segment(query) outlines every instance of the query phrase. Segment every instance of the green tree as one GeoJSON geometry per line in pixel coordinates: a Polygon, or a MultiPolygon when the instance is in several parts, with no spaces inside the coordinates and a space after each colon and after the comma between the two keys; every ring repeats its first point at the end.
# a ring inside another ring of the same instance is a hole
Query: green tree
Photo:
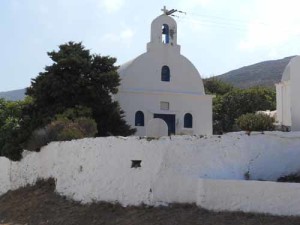
{"type": "Polygon", "coordinates": [[[21,158],[21,149],[17,147],[16,143],[18,143],[20,136],[20,129],[22,121],[22,110],[29,104],[30,100],[27,98],[26,100],[13,102],[14,101],[7,101],[3,99],[0,99],[0,156],[5,156],[13,160],[17,160],[21,158]]]}
{"type": "Polygon", "coordinates": [[[235,120],[240,116],[247,113],[254,113],[260,110],[274,110],[276,107],[276,92],[268,88],[258,87],[251,88],[242,90],[238,89],[233,90],[222,96],[217,96],[214,100],[213,104],[214,104],[213,108],[214,130],[215,133],[228,132],[233,131],[234,129],[235,120]]]}
{"type": "Polygon", "coordinates": [[[216,78],[207,78],[209,79],[204,79],[203,81],[205,89],[205,93],[207,94],[222,95],[223,95],[235,89],[233,86],[220,80],[216,78]]]}
{"type": "Polygon", "coordinates": [[[118,67],[115,66],[116,59],[108,56],[93,55],[80,43],[71,42],[59,46],[59,51],[54,51],[47,53],[54,63],[50,66],[47,66],[44,72],[42,72],[31,82],[31,86],[27,89],[26,94],[32,97],[34,103],[27,110],[27,114],[31,115],[32,119],[30,127],[35,128],[47,125],[52,121],[55,115],[63,113],[66,109],[80,106],[89,107],[92,111],[92,116],[97,124],[98,136],[117,135],[121,135],[125,136],[133,134],[135,130],[130,128],[123,118],[123,112],[120,108],[117,102],[112,101],[112,95],[117,93],[120,82],[119,76],[117,72],[118,67]]]}

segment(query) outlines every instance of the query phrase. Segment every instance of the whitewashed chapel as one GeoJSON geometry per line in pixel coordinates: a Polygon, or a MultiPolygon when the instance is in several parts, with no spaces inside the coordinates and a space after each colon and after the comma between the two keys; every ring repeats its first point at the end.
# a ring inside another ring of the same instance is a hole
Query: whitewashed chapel
{"type": "Polygon", "coordinates": [[[300,82],[300,56],[295,56],[297,57],[292,58],[289,63],[286,67],[283,73],[281,82],[276,85],[276,91],[277,113],[277,119],[280,125],[284,126],[292,131],[300,131],[300,90],[299,86],[300,82]]]}
{"type": "MultiPolygon", "coordinates": [[[[152,126],[161,129],[166,129],[166,134],[200,134],[207,135],[212,134],[212,96],[205,95],[203,83],[199,73],[195,67],[187,58],[180,54],[180,45],[177,44],[177,25],[175,20],[169,15],[169,11],[164,8],[163,14],[154,19],[151,25],[151,39],[147,46],[147,51],[143,54],[123,65],[119,69],[119,73],[121,80],[121,84],[119,88],[119,92],[115,99],[119,101],[121,107],[125,112],[125,119],[131,126],[137,129],[136,135],[141,136],[148,136],[152,126]]],[[[162,131],[161,135],[165,134],[162,131]]]]}

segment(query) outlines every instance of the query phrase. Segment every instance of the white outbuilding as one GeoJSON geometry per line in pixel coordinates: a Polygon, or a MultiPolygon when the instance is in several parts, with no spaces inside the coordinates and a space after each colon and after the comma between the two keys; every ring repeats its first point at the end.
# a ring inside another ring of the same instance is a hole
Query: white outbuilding
{"type": "Polygon", "coordinates": [[[300,131],[300,90],[299,86],[300,82],[300,56],[295,56],[297,57],[292,58],[286,67],[283,73],[281,82],[276,85],[276,91],[277,113],[277,120],[280,125],[292,131],[300,131]]]}
{"type": "Polygon", "coordinates": [[[151,39],[147,46],[147,52],[124,64],[119,69],[119,73],[121,80],[119,91],[116,98],[119,102],[122,109],[125,113],[125,118],[128,124],[137,129],[136,135],[143,136],[157,132],[161,135],[164,134],[163,130],[167,130],[166,135],[177,134],[192,134],[207,135],[212,134],[212,96],[205,95],[203,83],[199,73],[195,67],[187,58],[180,54],[180,45],[177,44],[177,25],[175,20],[171,17],[165,8],[163,14],[154,19],[151,25],[151,39]]]}

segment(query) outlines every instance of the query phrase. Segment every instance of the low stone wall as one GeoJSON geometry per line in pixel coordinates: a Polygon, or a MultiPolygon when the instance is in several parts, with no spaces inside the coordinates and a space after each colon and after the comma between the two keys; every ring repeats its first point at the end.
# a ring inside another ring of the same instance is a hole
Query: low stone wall
{"type": "Polygon", "coordinates": [[[0,157],[0,195],[4,194],[6,192],[11,189],[10,172],[10,166],[11,162],[7,159],[6,158],[0,157]]]}
{"type": "Polygon", "coordinates": [[[272,215],[291,216],[300,215],[300,203],[299,199],[300,195],[300,184],[290,183],[283,183],[259,181],[245,181],[223,180],[207,180],[200,179],[198,182],[197,201],[197,205],[209,210],[220,211],[235,211],[252,212],[274,214],[272,215]]]}
{"type": "MultiPolygon", "coordinates": [[[[176,202],[181,203],[188,203],[203,202],[199,196],[207,194],[207,199],[214,199],[214,195],[206,191],[209,183],[201,184],[201,179],[244,180],[246,175],[252,179],[275,180],[279,177],[300,170],[300,133],[292,133],[270,132],[265,134],[253,133],[250,137],[241,132],[217,136],[200,137],[196,136],[179,136],[165,137],[155,140],[136,137],[125,138],[121,137],[93,138],[63,142],[54,142],[44,147],[40,153],[25,152],[22,162],[11,162],[4,158],[0,158],[0,195],[8,190],[14,189],[33,183],[39,178],[46,179],[52,177],[56,180],[56,191],[61,194],[84,203],[99,201],[118,202],[124,205],[138,205],[142,203],[153,205],[176,202]],[[200,194],[199,190],[203,190],[200,194]]],[[[209,208],[211,203],[202,206],[209,208]]],[[[232,209],[239,210],[239,206],[232,209]]],[[[245,210],[242,206],[240,210],[245,210]]]]}

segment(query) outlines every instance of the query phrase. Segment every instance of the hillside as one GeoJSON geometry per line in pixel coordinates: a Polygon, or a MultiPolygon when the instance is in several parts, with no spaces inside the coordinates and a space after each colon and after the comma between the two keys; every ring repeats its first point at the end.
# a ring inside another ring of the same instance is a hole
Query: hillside
{"type": "Polygon", "coordinates": [[[39,182],[35,186],[22,188],[0,196],[0,224],[7,225],[43,225],[57,225],[61,224],[68,225],[96,225],[100,224],[139,225],[192,225],[196,224],[207,225],[259,225],[300,224],[300,217],[281,217],[258,214],[233,213],[221,212],[212,212],[199,208],[194,205],[180,204],[171,205],[167,207],[149,207],[145,206],[135,207],[124,207],[107,203],[95,203],[87,205],[83,205],[77,202],[67,200],[67,199],[56,194],[54,190],[56,185],[53,180],[46,182],[39,182]]]}
{"type": "Polygon", "coordinates": [[[25,96],[25,89],[17,89],[19,90],[15,90],[4,92],[0,92],[0,98],[4,98],[4,99],[12,101],[23,100],[25,96]]]}
{"type": "MultiPolygon", "coordinates": [[[[254,86],[263,86],[270,87],[274,88],[274,84],[280,82],[282,74],[286,66],[294,55],[289,57],[286,57],[282,59],[265,61],[261,62],[234,70],[228,72],[224,74],[216,76],[214,77],[231,84],[236,87],[242,88],[246,88],[254,86]]],[[[0,98],[4,98],[8,100],[20,100],[24,99],[25,95],[25,89],[20,89],[4,92],[0,92],[0,98]]]]}
{"type": "Polygon", "coordinates": [[[231,84],[236,87],[242,88],[246,88],[254,86],[263,86],[270,87],[274,88],[275,83],[278,83],[281,79],[282,74],[286,66],[290,60],[294,56],[290,56],[282,59],[266,61],[247,66],[234,70],[230,71],[226,73],[215,77],[223,81],[231,84]]]}

